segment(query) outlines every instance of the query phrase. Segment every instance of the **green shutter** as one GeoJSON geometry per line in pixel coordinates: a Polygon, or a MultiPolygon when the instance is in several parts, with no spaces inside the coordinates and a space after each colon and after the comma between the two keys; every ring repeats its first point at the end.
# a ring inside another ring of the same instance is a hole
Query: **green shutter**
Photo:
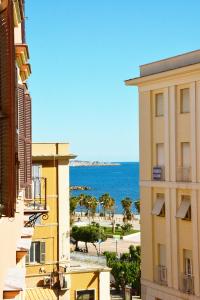
{"type": "Polygon", "coordinates": [[[45,242],[40,242],[40,263],[45,263],[45,242]]]}
{"type": "Polygon", "coordinates": [[[28,251],[26,256],[25,259],[25,263],[28,264],[29,264],[30,260],[30,254],[29,256],[30,251],[28,251]]]}

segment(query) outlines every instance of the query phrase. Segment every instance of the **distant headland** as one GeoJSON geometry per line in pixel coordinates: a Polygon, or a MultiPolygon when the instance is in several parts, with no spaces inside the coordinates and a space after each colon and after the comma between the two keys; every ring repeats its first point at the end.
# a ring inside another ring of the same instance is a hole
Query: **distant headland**
{"type": "Polygon", "coordinates": [[[71,160],[70,162],[70,166],[73,167],[77,167],[81,166],[84,167],[103,166],[119,166],[120,164],[121,163],[113,162],[108,162],[92,161],[83,161],[75,160],[71,160]]]}

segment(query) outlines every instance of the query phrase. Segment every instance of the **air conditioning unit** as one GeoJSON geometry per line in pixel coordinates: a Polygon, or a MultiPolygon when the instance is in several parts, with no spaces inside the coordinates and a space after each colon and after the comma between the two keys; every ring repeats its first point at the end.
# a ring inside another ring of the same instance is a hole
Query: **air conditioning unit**
{"type": "Polygon", "coordinates": [[[51,286],[51,277],[49,274],[48,276],[44,276],[43,278],[44,286],[51,286]]]}

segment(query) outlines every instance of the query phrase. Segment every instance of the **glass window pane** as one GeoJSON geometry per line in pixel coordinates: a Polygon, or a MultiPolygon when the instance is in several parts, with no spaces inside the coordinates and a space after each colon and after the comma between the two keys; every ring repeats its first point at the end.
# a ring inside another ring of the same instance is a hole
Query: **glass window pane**
{"type": "Polygon", "coordinates": [[[180,91],[181,103],[180,102],[181,106],[180,104],[181,108],[181,113],[185,113],[190,112],[190,108],[189,105],[190,107],[189,94],[189,88],[184,88],[186,89],[183,89],[180,91]]]}
{"type": "Polygon", "coordinates": [[[157,93],[155,97],[156,101],[156,116],[163,116],[164,114],[164,103],[163,94],[161,93],[158,94],[157,93]]]}

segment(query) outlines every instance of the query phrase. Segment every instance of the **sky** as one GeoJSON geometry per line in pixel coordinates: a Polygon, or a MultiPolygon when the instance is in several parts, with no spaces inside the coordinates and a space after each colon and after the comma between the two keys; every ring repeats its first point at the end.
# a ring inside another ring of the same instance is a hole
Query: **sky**
{"type": "Polygon", "coordinates": [[[61,0],[57,1],[49,0],[26,0],[26,12],[27,42],[29,46],[32,73],[29,83],[33,106],[33,142],[69,142],[71,146],[71,152],[77,154],[79,160],[122,161],[139,161],[139,154],[138,97],[137,88],[124,86],[124,80],[139,76],[139,65],[140,65],[200,48],[200,0],[187,1],[175,0],[160,1],[156,0],[83,0],[61,0]]]}

